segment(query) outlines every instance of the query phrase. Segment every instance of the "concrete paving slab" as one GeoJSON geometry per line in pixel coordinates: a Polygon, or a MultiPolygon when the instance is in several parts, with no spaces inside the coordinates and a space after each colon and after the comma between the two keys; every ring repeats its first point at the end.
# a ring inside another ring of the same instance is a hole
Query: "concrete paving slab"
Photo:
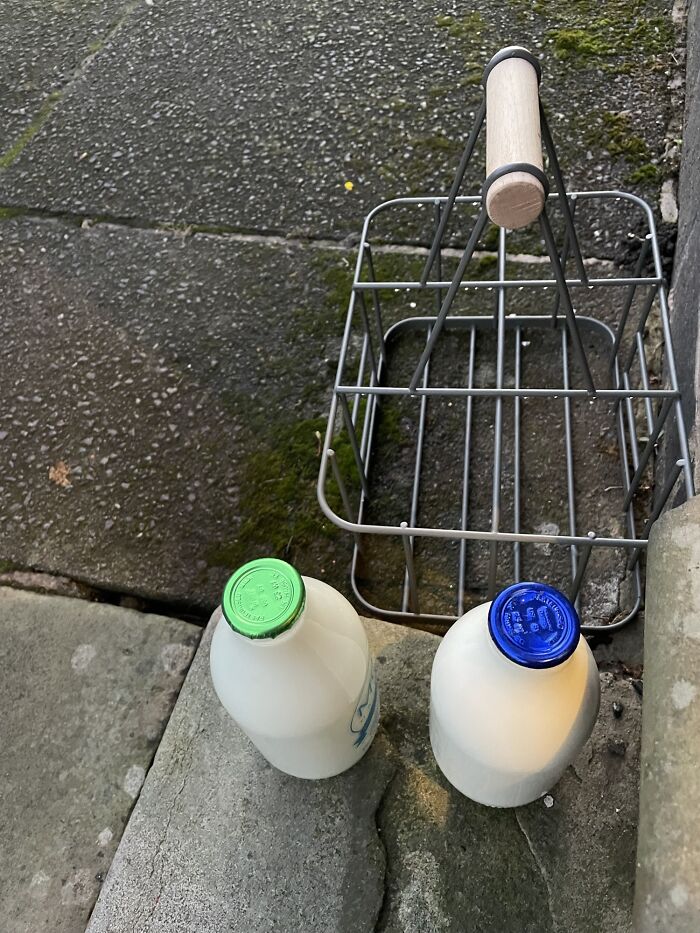
{"type": "Polygon", "coordinates": [[[346,290],[351,279],[348,255],[259,240],[194,237],[103,226],[83,230],[66,224],[9,221],[0,225],[0,278],[6,331],[2,346],[0,443],[3,543],[0,558],[6,563],[58,573],[106,588],[213,608],[229,570],[247,559],[272,551],[297,557],[303,570],[343,566],[336,576],[345,579],[350,544],[345,536],[330,534],[315,501],[319,446],[348,293],[336,304],[339,274],[346,290]]]}
{"type": "Polygon", "coordinates": [[[391,624],[365,620],[372,648],[377,657],[382,701],[382,725],[371,750],[359,764],[342,776],[318,783],[290,778],[269,767],[221,708],[210,684],[208,649],[212,624],[205,634],[94,911],[88,933],[243,931],[250,933],[301,929],[308,933],[362,933],[376,930],[395,933],[472,929],[490,933],[630,931],[636,821],[640,699],[628,681],[604,673],[601,714],[592,739],[549,797],[515,811],[484,808],[465,799],[448,785],[435,766],[428,739],[429,676],[438,637],[391,624]]]}
{"type": "Polygon", "coordinates": [[[40,595],[0,588],[0,700],[3,710],[0,725],[0,913],[2,929],[8,933],[82,933],[192,657],[201,630],[180,621],[65,597],[40,595]]]}
{"type": "MultiPolygon", "coordinates": [[[[385,198],[446,191],[481,95],[478,85],[485,62],[502,46],[519,42],[544,58],[543,93],[572,188],[631,187],[655,201],[669,167],[662,163],[665,129],[672,114],[667,84],[672,76],[676,35],[667,0],[617,0],[601,10],[594,4],[547,3],[477,0],[466,8],[444,10],[425,0],[404,7],[389,0],[287,3],[277,0],[254,12],[244,0],[206,0],[195,5],[179,0],[140,8],[84,75],[76,77],[46,124],[0,176],[0,199],[4,204],[116,217],[232,226],[236,229],[340,237],[355,234],[366,210],[385,198]]],[[[594,227],[584,223],[581,230],[592,255],[616,255],[631,231],[613,211],[594,227]]],[[[468,180],[469,191],[479,190],[484,166],[479,159],[468,180]]]]}
{"type": "Polygon", "coordinates": [[[22,148],[50,114],[69,81],[102,47],[133,3],[126,0],[80,0],[69,3],[46,3],[40,0],[5,0],[0,11],[0,32],[3,37],[3,55],[0,64],[0,85],[4,89],[0,101],[0,164],[11,161],[14,150],[22,148]]]}

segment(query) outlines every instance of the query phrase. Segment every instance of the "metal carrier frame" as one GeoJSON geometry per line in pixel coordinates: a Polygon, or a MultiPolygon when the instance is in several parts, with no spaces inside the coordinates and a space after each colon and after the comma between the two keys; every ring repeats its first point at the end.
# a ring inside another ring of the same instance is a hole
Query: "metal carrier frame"
{"type": "Polygon", "coordinates": [[[448,197],[402,197],[379,204],[365,217],[321,459],[317,498],[324,513],[334,524],[356,536],[350,580],[359,604],[369,613],[404,622],[450,623],[464,612],[467,541],[489,541],[488,598],[495,596],[499,544],[512,546],[514,583],[521,579],[521,546],[539,544],[570,549],[570,579],[560,587],[577,603],[593,548],[624,548],[627,573],[632,574],[633,603],[609,625],[582,625],[583,632],[613,631],[632,621],[642,604],[643,592],[639,562],[650,530],[680,480],[688,497],[695,493],[674,357],[659,247],[652,211],[640,197],[620,191],[567,192],[542,104],[539,111],[542,136],[556,193],[549,195],[546,175],[536,167],[523,162],[506,165],[487,178],[479,196],[459,196],[461,185],[487,114],[485,100],[478,110],[448,197]],[[513,171],[528,171],[544,184],[546,200],[538,225],[551,264],[552,278],[506,278],[508,231],[499,228],[496,279],[490,280],[464,278],[488,221],[485,193],[496,178],[513,171]],[[622,537],[605,537],[590,529],[584,535],[577,529],[572,403],[580,399],[612,401],[622,472],[621,514],[626,532],[622,537]],[[522,399],[549,398],[563,411],[569,534],[523,533],[520,522],[522,494],[520,466],[522,399]],[[366,524],[378,408],[386,396],[416,397],[415,456],[411,501],[401,524],[366,524]],[[437,397],[465,401],[460,527],[423,527],[419,520],[427,405],[437,397]],[[632,275],[589,279],[576,232],[575,215],[579,203],[623,199],[639,208],[647,230],[632,275]],[[419,281],[377,281],[371,237],[376,216],[396,209],[424,211],[431,208],[434,233],[419,281]],[[414,551],[418,538],[446,539],[459,542],[455,612],[451,616],[421,612],[414,551]],[[394,535],[404,548],[401,609],[386,609],[370,604],[360,590],[357,571],[364,535],[394,535]],[[469,528],[470,457],[474,400],[483,397],[495,400],[491,521],[489,531],[469,528]],[[520,381],[521,337],[545,328],[561,334],[561,386],[523,387],[520,381]],[[464,386],[430,385],[430,359],[444,331],[465,331],[469,336],[468,376],[464,386]],[[664,432],[675,429],[681,455],[642,521],[635,513],[635,499],[664,432]],[[408,383],[388,386],[386,377],[392,344],[408,331],[425,333],[425,346],[408,383]],[[455,206],[479,210],[453,277],[447,282],[442,275],[446,231],[455,206]],[[514,406],[513,528],[501,528],[503,413],[506,403],[514,406]],[[597,288],[606,296],[617,288],[624,292],[616,328],[594,317],[575,314],[571,291],[597,288]],[[434,292],[435,315],[405,317],[385,330],[381,292],[406,290],[406,306],[415,293],[434,292]],[[551,313],[540,315],[506,315],[507,296],[512,289],[541,289],[551,287],[558,292],[551,313]],[[645,348],[645,328],[656,306],[665,344],[666,388],[653,388],[645,348]],[[488,387],[474,386],[476,339],[487,331],[496,336],[495,385],[488,387]],[[460,289],[491,289],[497,293],[493,315],[449,315],[460,289]],[[606,385],[595,385],[582,337],[587,332],[609,342],[609,376],[606,385]],[[355,476],[342,475],[333,446],[346,432],[352,451],[355,476]],[[558,248],[549,217],[549,207],[559,208],[563,221],[563,244],[558,248]],[[508,340],[514,355],[513,385],[506,386],[504,367],[508,340]],[[327,490],[333,481],[346,515],[338,515],[329,504],[327,490]],[[628,326],[634,301],[642,301],[636,327],[628,326]],[[572,387],[569,352],[583,387],[572,387]],[[578,277],[566,277],[568,258],[574,263],[578,277]],[[349,372],[352,354],[360,357],[356,370],[349,372]]]}

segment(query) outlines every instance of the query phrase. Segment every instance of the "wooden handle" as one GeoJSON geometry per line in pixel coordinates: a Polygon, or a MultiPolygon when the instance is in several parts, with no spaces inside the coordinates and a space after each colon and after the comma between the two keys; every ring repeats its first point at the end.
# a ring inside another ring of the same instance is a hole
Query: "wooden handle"
{"type": "MultiPolygon", "coordinates": [[[[505,57],[489,71],[486,86],[486,169],[487,177],[503,166],[515,163],[527,163],[543,169],[540,123],[538,75],[532,63],[521,57],[505,57]]],[[[545,194],[543,183],[532,174],[522,171],[512,171],[498,178],[489,187],[486,198],[486,209],[491,220],[499,226],[511,229],[518,229],[536,220],[544,208],[545,194]]]]}

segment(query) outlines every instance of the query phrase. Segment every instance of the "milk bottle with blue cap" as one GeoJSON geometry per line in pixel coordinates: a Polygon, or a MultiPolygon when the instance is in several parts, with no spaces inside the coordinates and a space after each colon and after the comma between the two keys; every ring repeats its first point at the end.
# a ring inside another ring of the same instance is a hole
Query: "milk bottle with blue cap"
{"type": "Polygon", "coordinates": [[[244,565],[227,581],[222,600],[221,615],[214,632],[210,652],[210,667],[214,687],[225,709],[269,762],[282,771],[301,778],[322,778],[337,774],[355,764],[367,751],[375,735],[379,719],[379,699],[373,663],[365,630],[354,608],[341,594],[322,581],[300,575],[289,563],[267,557],[244,565]]]}
{"type": "Polygon", "coordinates": [[[581,633],[577,611],[565,596],[553,587],[539,583],[519,583],[505,589],[490,603],[482,604],[464,615],[450,628],[437,650],[433,664],[431,682],[430,737],[436,761],[449,782],[471,799],[492,806],[517,806],[533,801],[554,786],[590,735],[598,713],[600,697],[599,675],[592,653],[581,633]]]}

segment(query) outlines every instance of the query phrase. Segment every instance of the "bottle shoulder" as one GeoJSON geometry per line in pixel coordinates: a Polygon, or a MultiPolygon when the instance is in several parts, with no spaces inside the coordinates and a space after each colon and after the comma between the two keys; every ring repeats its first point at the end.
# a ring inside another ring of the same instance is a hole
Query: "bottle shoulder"
{"type": "Polygon", "coordinates": [[[304,576],[302,578],[304,582],[307,596],[305,614],[321,626],[339,631],[361,644],[366,643],[366,634],[358,613],[346,597],[324,581],[304,576]]]}
{"type": "Polygon", "coordinates": [[[308,589],[309,600],[301,619],[288,631],[273,639],[251,640],[233,631],[221,615],[216,625],[210,649],[210,668],[215,689],[226,709],[243,727],[271,735],[289,729],[295,732],[308,726],[315,728],[338,717],[348,705],[355,702],[365,682],[370,661],[369,648],[363,626],[351,605],[328,586],[330,594],[312,584],[308,589]]]}
{"type": "Polygon", "coordinates": [[[477,697],[484,701],[491,697],[500,698],[507,696],[524,700],[535,693],[547,696],[555,696],[563,690],[575,689],[591,676],[598,677],[597,666],[591,650],[584,638],[580,637],[576,648],[570,657],[560,665],[541,669],[528,668],[505,657],[493,642],[488,627],[488,603],[472,610],[455,623],[444,637],[435,655],[432,674],[432,690],[437,696],[456,697],[467,703],[477,697]]]}

